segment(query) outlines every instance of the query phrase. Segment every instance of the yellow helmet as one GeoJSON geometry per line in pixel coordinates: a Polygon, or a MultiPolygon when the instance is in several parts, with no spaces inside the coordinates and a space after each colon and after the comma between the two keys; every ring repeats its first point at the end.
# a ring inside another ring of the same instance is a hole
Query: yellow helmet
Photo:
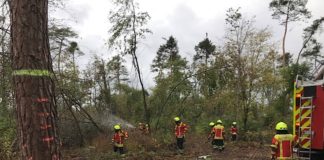
{"type": "Polygon", "coordinates": [[[121,128],[121,126],[119,125],[115,125],[114,128],[116,130],[120,130],[121,128]]]}
{"type": "Polygon", "coordinates": [[[275,129],[278,130],[288,130],[287,124],[283,122],[279,122],[279,124],[278,122],[275,129]]]}
{"type": "Polygon", "coordinates": [[[217,120],[218,125],[219,124],[222,124],[222,121],[221,120],[217,120]]]}
{"type": "Polygon", "coordinates": [[[216,124],[214,122],[210,122],[209,125],[210,126],[214,126],[216,124]]]}
{"type": "Polygon", "coordinates": [[[177,122],[181,120],[180,119],[179,117],[175,117],[174,120],[175,121],[177,122]]]}

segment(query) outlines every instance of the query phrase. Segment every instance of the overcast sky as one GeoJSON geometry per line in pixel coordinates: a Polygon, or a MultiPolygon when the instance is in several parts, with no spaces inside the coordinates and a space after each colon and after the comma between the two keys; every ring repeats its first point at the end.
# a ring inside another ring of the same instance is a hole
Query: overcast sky
{"type": "MultiPolygon", "coordinates": [[[[283,34],[283,26],[280,26],[278,21],[272,19],[271,12],[268,7],[270,0],[137,0],[142,11],[146,11],[152,16],[148,26],[154,33],[147,36],[147,40],[142,40],[138,52],[144,78],[147,86],[152,87],[154,84],[154,74],[150,72],[150,65],[159,46],[165,42],[162,38],[172,35],[177,39],[181,55],[185,56],[190,61],[194,53],[194,47],[197,43],[205,38],[205,33],[208,32],[209,38],[216,44],[221,44],[225,26],[225,18],[226,10],[231,7],[236,8],[241,7],[241,11],[245,17],[249,17],[256,16],[256,27],[261,28],[268,27],[273,33],[273,41],[278,42],[278,49],[280,46],[280,41],[283,34]]],[[[66,5],[64,10],[58,10],[52,15],[57,18],[63,19],[67,23],[79,34],[78,42],[82,51],[87,54],[79,59],[80,67],[83,68],[94,54],[102,56],[106,59],[112,56],[112,52],[108,50],[106,43],[108,38],[108,32],[110,25],[108,19],[108,13],[112,6],[109,0],[67,0],[66,5]]],[[[311,24],[312,20],[316,19],[324,15],[324,0],[309,0],[307,7],[312,13],[313,17],[309,20],[307,25],[305,22],[290,23],[288,36],[287,37],[286,51],[295,53],[299,50],[302,43],[301,39],[303,28],[311,24]]],[[[129,71],[134,73],[134,69],[128,64],[129,71]]],[[[137,81],[135,77],[131,77],[135,85],[137,81]]],[[[320,38],[323,44],[324,39],[320,38]]]]}

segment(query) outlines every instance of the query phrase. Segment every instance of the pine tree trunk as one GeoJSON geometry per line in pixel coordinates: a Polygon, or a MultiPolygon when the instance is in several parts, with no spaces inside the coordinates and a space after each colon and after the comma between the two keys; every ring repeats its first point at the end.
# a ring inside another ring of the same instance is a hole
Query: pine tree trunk
{"type": "Polygon", "coordinates": [[[290,16],[289,11],[289,7],[290,5],[288,4],[286,17],[285,22],[284,21],[285,27],[284,32],[282,45],[283,59],[283,66],[287,66],[288,64],[289,63],[285,61],[287,61],[286,58],[286,54],[285,45],[287,33],[288,28],[289,14],[290,16]]]}
{"type": "Polygon", "coordinates": [[[58,67],[58,75],[61,76],[61,64],[60,66],[61,59],[61,55],[62,51],[63,41],[65,39],[61,39],[60,42],[59,50],[58,55],[58,61],[57,59],[58,67]]]}
{"type": "Polygon", "coordinates": [[[49,49],[48,30],[48,0],[10,0],[11,31],[11,49],[13,64],[14,75],[13,80],[13,86],[15,94],[16,109],[17,115],[17,131],[22,160],[56,160],[61,159],[60,146],[60,142],[58,134],[57,119],[57,111],[54,90],[54,82],[50,75],[53,73],[52,62],[49,49]]]}
{"type": "MultiPolygon", "coordinates": [[[[105,104],[104,106],[108,106],[112,113],[115,114],[116,114],[116,109],[113,104],[112,106],[111,103],[111,94],[109,80],[107,77],[107,75],[104,60],[103,62],[103,58],[100,67],[101,65],[101,76],[103,83],[103,96],[105,104]]],[[[101,109],[105,109],[107,108],[103,108],[101,109]]]]}

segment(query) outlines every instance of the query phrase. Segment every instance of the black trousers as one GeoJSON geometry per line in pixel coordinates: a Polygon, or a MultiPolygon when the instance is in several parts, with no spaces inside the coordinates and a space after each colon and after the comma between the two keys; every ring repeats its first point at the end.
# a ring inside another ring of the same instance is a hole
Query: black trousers
{"type": "Polygon", "coordinates": [[[214,138],[211,143],[212,145],[216,145],[216,140],[214,138]]]}
{"type": "Polygon", "coordinates": [[[218,147],[223,148],[224,146],[224,140],[222,139],[214,139],[213,144],[214,142],[214,146],[215,145],[218,147]]]}
{"type": "Polygon", "coordinates": [[[236,141],[237,135],[236,134],[232,134],[232,139],[230,140],[235,141],[236,141]]]}
{"type": "Polygon", "coordinates": [[[180,150],[184,149],[183,142],[184,144],[184,138],[177,138],[177,145],[178,149],[182,149],[180,150]]]}
{"type": "Polygon", "coordinates": [[[118,152],[118,150],[120,154],[124,154],[124,147],[120,147],[114,146],[114,148],[113,146],[114,152],[118,152]]]}

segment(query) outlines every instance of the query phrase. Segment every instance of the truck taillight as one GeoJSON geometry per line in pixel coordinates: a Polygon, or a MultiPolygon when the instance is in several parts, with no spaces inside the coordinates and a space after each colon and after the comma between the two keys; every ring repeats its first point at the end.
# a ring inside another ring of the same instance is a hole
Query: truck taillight
{"type": "Polygon", "coordinates": [[[296,98],[300,98],[301,96],[301,94],[299,92],[297,95],[296,93],[296,98]]]}

